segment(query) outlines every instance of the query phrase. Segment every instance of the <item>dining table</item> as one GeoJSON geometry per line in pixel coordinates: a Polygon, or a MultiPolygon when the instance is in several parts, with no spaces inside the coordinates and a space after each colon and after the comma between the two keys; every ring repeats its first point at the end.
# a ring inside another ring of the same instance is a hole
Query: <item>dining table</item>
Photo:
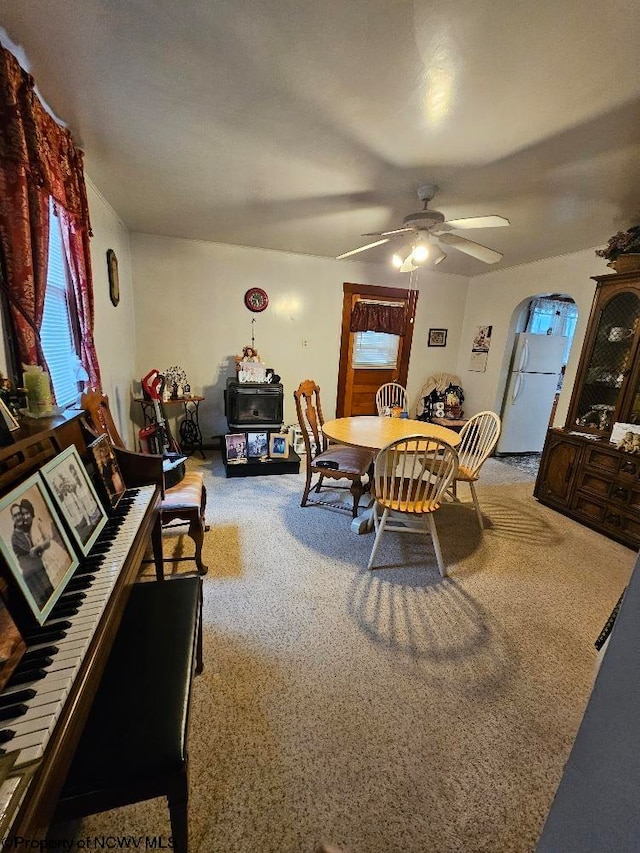
{"type": "MultiPolygon", "coordinates": [[[[460,444],[461,436],[453,430],[428,422],[410,419],[381,416],[351,416],[326,421],[322,426],[323,434],[331,441],[344,445],[378,451],[395,440],[417,435],[444,441],[455,448],[460,444]]],[[[351,522],[352,531],[359,534],[371,531],[373,520],[372,508],[368,508],[351,522]]]]}

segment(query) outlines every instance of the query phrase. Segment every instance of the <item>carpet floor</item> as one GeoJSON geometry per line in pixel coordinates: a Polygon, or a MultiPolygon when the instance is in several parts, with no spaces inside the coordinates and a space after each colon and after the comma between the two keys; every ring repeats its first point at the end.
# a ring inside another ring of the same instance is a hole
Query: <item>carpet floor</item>
{"type": "MultiPolygon", "coordinates": [[[[445,505],[435,516],[450,577],[441,579],[430,540],[393,533],[383,535],[376,571],[365,570],[373,536],[352,534],[347,514],[322,507],[299,508],[303,475],[226,479],[218,453],[212,460],[189,462],[205,474],[209,496],[205,558],[211,570],[204,580],[204,672],[194,682],[190,737],[190,850],[194,853],[311,853],[322,839],[360,853],[521,853],[534,849],[590,693],[595,661],[593,643],[628,579],[635,553],[535,502],[531,475],[491,458],[477,488],[487,527],[481,534],[472,505],[445,505]]],[[[156,800],[86,818],[77,836],[170,836],[166,802],[156,800]]],[[[190,554],[191,540],[174,534],[165,538],[165,553],[190,554]]]]}

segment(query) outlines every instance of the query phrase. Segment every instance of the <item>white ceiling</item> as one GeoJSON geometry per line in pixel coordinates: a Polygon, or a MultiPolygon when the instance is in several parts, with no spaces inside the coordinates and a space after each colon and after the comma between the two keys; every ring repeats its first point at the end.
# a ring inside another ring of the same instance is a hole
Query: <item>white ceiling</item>
{"type": "MultiPolygon", "coordinates": [[[[86,173],[132,231],[254,246],[332,257],[369,241],[362,233],[400,227],[403,216],[421,208],[415,190],[430,181],[440,188],[432,205],[449,219],[496,213],[511,220],[511,228],[464,231],[464,236],[504,252],[503,267],[603,244],[612,233],[640,220],[640,4],[633,0],[200,0],[0,0],[0,23],[11,40],[22,48],[41,93],[55,113],[67,123],[86,152],[86,173]]],[[[472,275],[495,269],[452,249],[439,271],[472,275]]],[[[382,261],[391,254],[384,245],[356,258],[382,261]]]]}

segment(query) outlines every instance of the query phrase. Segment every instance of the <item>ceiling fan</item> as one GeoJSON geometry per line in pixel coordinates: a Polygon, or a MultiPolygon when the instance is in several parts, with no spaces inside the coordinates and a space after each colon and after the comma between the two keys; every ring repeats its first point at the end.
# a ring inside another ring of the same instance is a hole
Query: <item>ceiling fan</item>
{"type": "Polygon", "coordinates": [[[444,214],[438,211],[428,209],[428,204],[433,198],[437,189],[436,185],[425,185],[418,188],[417,193],[418,197],[423,203],[423,210],[407,215],[403,220],[402,227],[390,231],[369,233],[361,235],[381,238],[340,255],[335,259],[343,259],[391,241],[409,237],[410,243],[392,257],[392,263],[401,272],[409,272],[416,269],[431,256],[436,266],[448,257],[442,249],[443,245],[463,252],[487,264],[497,263],[504,256],[499,252],[451,232],[457,230],[510,226],[509,220],[495,215],[446,220],[444,214]]]}

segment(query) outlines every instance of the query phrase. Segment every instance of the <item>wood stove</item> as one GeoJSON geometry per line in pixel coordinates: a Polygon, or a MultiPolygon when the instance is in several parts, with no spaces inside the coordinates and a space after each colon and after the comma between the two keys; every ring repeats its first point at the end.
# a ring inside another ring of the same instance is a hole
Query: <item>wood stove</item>
{"type": "Polygon", "coordinates": [[[224,394],[225,398],[225,413],[230,431],[262,430],[267,431],[280,430],[283,423],[283,386],[279,383],[260,383],[246,382],[242,383],[235,379],[229,378],[224,394]]]}

